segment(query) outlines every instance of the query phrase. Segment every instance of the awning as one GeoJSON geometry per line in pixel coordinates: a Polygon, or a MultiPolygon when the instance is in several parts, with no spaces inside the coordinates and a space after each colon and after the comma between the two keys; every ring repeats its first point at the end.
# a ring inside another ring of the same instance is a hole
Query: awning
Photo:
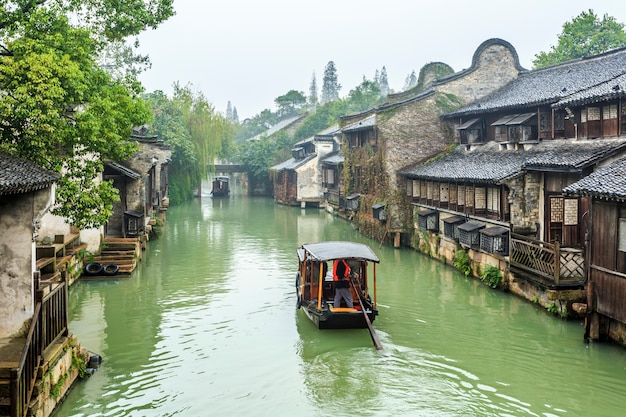
{"type": "Polygon", "coordinates": [[[506,125],[520,125],[526,122],[536,115],[536,113],[528,113],[524,114],[521,114],[507,122],[506,125]]]}
{"type": "Polygon", "coordinates": [[[471,127],[475,124],[480,120],[479,118],[475,118],[468,121],[467,121],[456,128],[458,130],[463,130],[467,129],[471,127]]]}
{"type": "Polygon", "coordinates": [[[515,114],[513,115],[509,115],[502,117],[490,125],[493,126],[497,126],[504,125],[511,120],[517,117],[518,115],[519,114],[515,114]]]}

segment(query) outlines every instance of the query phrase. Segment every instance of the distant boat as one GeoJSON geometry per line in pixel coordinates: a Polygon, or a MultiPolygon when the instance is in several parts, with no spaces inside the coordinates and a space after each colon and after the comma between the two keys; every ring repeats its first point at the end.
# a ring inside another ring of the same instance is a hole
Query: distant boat
{"type": "Polygon", "coordinates": [[[227,197],[229,194],[229,176],[216,176],[212,182],[212,189],[211,194],[215,197],[227,197]]]}

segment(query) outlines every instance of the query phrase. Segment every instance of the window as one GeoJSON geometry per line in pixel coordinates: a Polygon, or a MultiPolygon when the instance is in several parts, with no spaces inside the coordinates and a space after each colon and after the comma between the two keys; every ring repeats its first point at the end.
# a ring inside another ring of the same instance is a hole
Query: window
{"type": "Polygon", "coordinates": [[[537,139],[536,128],[536,113],[527,113],[518,115],[506,123],[508,130],[508,141],[513,142],[528,141],[537,139]]]}
{"type": "Polygon", "coordinates": [[[324,183],[328,185],[335,185],[335,170],[326,168],[324,170],[324,183]]]}
{"type": "Polygon", "coordinates": [[[412,195],[413,198],[419,199],[420,195],[421,188],[420,181],[418,180],[413,180],[412,183],[413,184],[412,195]]]}
{"type": "Polygon", "coordinates": [[[565,130],[565,113],[563,110],[559,110],[554,112],[554,130],[557,131],[561,131],[565,130]]]}
{"type": "Polygon", "coordinates": [[[494,128],[494,132],[495,140],[499,142],[504,142],[508,141],[508,132],[507,128],[506,123],[514,118],[517,115],[509,115],[502,117],[495,122],[490,125],[494,128]]]}
{"type": "Polygon", "coordinates": [[[490,213],[500,213],[500,189],[493,187],[487,188],[487,211],[490,213]]]}
{"type": "Polygon", "coordinates": [[[542,112],[540,115],[540,132],[544,133],[545,132],[551,132],[552,130],[552,116],[551,112],[542,112]]]}
{"type": "Polygon", "coordinates": [[[480,119],[476,118],[465,122],[456,128],[459,136],[459,142],[462,144],[467,144],[480,143],[484,142],[482,130],[482,124],[480,119]]]}
{"type": "Polygon", "coordinates": [[[618,250],[622,252],[626,252],[626,219],[620,217],[619,222],[619,232],[618,230],[619,235],[618,250]]]}

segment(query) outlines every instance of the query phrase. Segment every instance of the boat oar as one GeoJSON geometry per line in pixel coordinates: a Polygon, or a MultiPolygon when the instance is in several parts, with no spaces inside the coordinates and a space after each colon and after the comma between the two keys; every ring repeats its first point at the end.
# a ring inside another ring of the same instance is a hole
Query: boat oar
{"type": "Polygon", "coordinates": [[[363,314],[371,336],[371,338],[376,349],[382,351],[383,347],[375,331],[367,313],[365,310],[365,305],[361,297],[360,290],[357,289],[354,283],[351,279],[350,282],[359,300],[361,306],[361,310],[363,314]]]}

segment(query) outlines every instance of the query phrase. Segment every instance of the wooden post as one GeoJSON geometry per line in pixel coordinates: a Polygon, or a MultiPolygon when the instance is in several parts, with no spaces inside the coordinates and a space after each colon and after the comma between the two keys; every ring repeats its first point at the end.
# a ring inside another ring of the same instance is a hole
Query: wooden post
{"type": "Polygon", "coordinates": [[[555,257],[554,262],[554,274],[555,284],[559,285],[560,275],[560,243],[557,241],[555,241],[554,250],[555,257]]]}
{"type": "Polygon", "coordinates": [[[594,309],[595,309],[593,296],[594,290],[594,282],[590,280],[587,285],[587,311],[585,316],[584,325],[584,340],[588,340],[591,336],[592,318],[595,314],[594,309]]]}

